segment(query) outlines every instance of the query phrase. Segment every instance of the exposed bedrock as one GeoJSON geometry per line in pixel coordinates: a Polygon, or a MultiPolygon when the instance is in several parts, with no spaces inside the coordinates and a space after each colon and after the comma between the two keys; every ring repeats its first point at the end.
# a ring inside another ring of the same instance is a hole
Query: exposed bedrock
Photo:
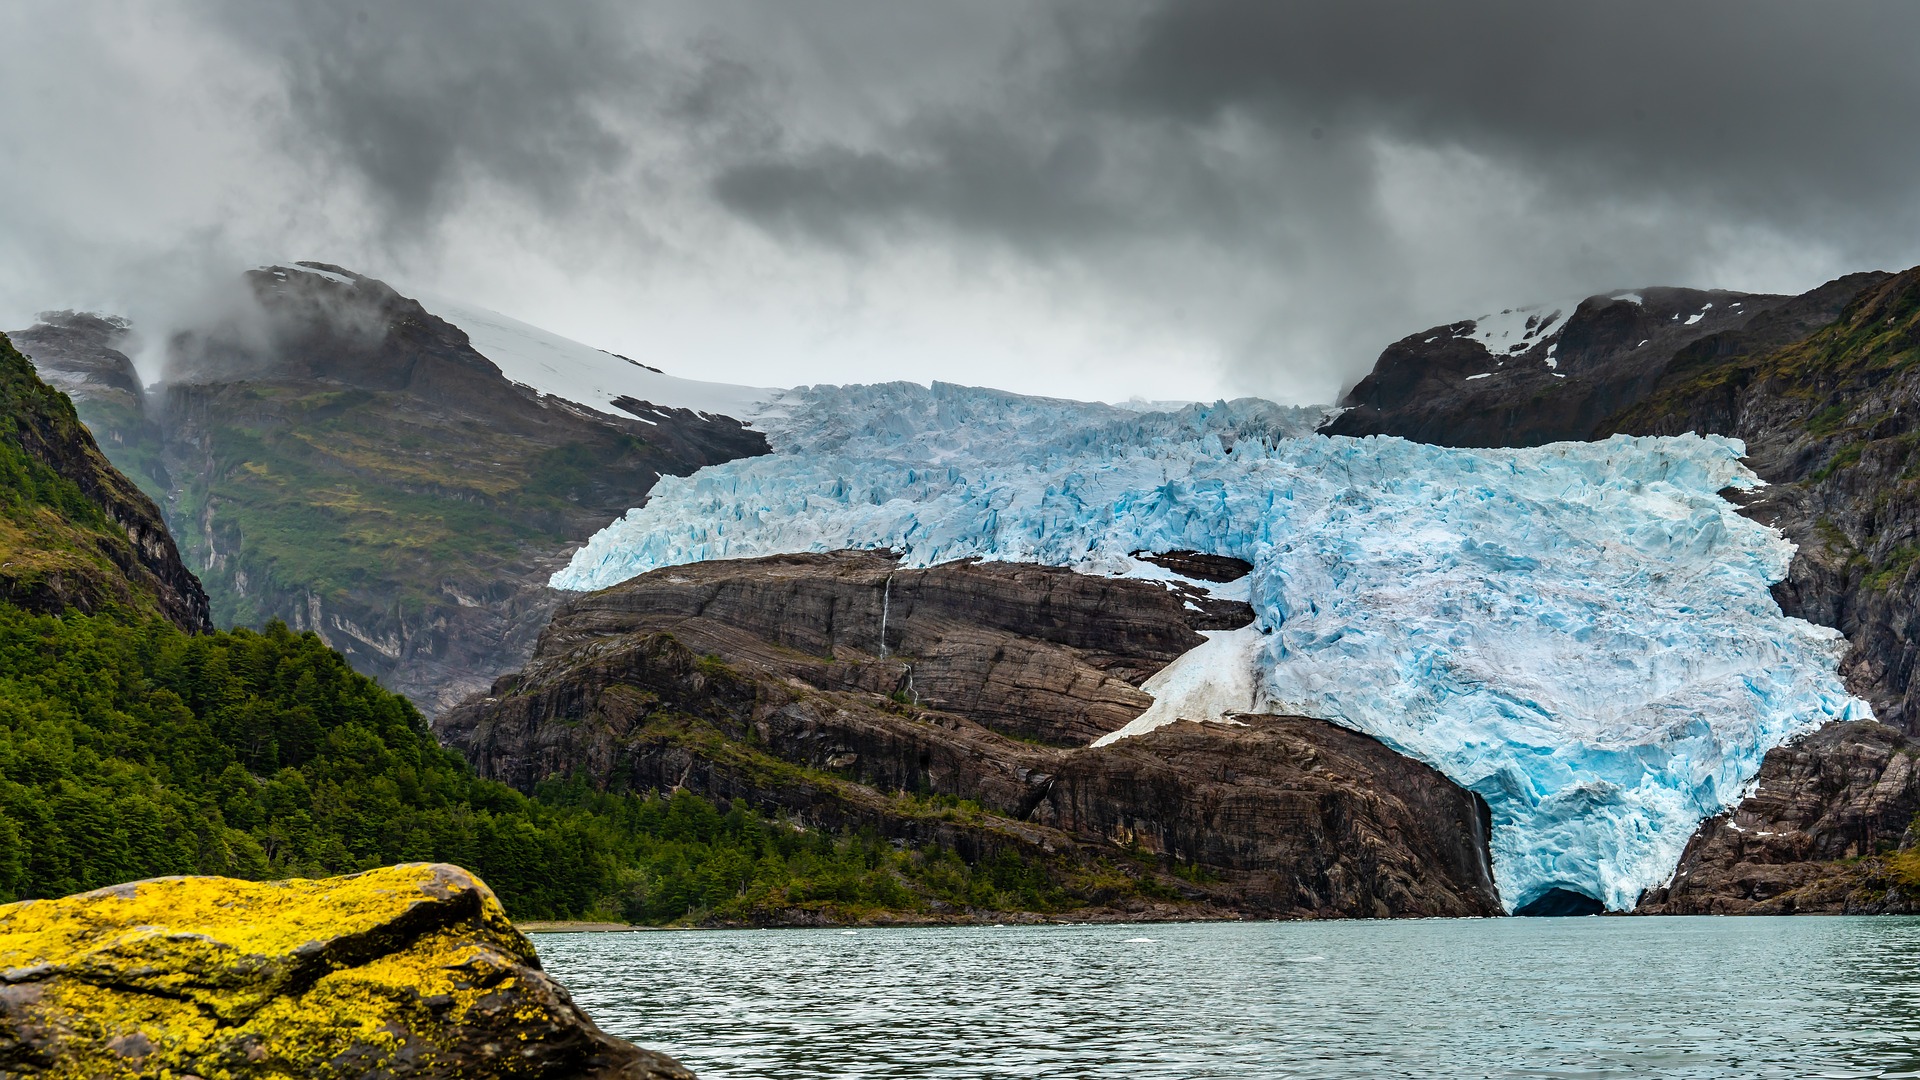
{"type": "Polygon", "coordinates": [[[1920,867],[1901,849],[1913,846],[1912,822],[1920,806],[1920,771],[1912,742],[1885,724],[1861,722],[1829,725],[1801,743],[1775,750],[1767,756],[1754,794],[1727,813],[1709,820],[1692,840],[1669,887],[1651,891],[1639,906],[1642,912],[1660,914],[1912,913],[1920,910],[1920,867]]]}
{"type": "Polygon", "coordinates": [[[325,880],[258,883],[211,877],[174,877],[131,883],[60,899],[0,906],[0,1076],[54,1080],[133,1080],[138,1077],[335,1078],[415,1077],[438,1080],[693,1080],[674,1060],[606,1035],[577,1009],[564,989],[545,975],[530,942],[515,930],[489,889],[465,871],[449,865],[410,864],[325,880]]]}
{"type": "Polygon", "coordinates": [[[1137,685],[1202,639],[1194,628],[1235,620],[1186,607],[1193,590],[1030,565],[971,563],[903,571],[887,554],[844,552],[696,564],[660,570],[563,604],[526,670],[439,718],[435,728],[483,773],[525,789],[546,778],[584,775],[599,787],[692,791],[782,811],[811,826],[872,827],[902,842],[944,844],[976,859],[1009,850],[1060,875],[1124,854],[1129,871],[1157,875],[1180,899],[1151,915],[1379,916],[1497,914],[1488,865],[1485,807],[1477,797],[1372,739],[1311,719],[1249,716],[1245,726],[1180,723],[1095,751],[1085,743],[1128,722],[1152,701],[1137,685]],[[929,814],[914,793],[977,801],[984,814],[929,814]]]}

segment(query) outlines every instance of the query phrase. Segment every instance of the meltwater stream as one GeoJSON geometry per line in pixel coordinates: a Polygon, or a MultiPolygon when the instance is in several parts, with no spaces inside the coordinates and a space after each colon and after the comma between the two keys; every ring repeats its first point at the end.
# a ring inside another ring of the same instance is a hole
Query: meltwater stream
{"type": "Polygon", "coordinates": [[[1081,1078],[1248,1078],[1535,1077],[1788,1078],[1920,1077],[1920,918],[1586,918],[1434,921],[754,931],[541,935],[534,940],[549,969],[604,1029],[679,1057],[705,1080],[1081,1078]]]}

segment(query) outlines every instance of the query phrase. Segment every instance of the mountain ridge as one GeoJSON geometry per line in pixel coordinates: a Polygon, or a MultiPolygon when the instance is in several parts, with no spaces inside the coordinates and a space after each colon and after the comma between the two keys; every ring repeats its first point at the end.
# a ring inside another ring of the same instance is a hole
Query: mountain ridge
{"type": "Polygon", "coordinates": [[[361,671],[383,679],[430,711],[450,706],[525,657],[554,602],[545,580],[586,535],[640,501],[659,476],[766,449],[764,438],[735,419],[683,410],[640,416],[603,413],[513,382],[456,327],[380,282],[327,263],[251,270],[244,279],[258,309],[177,336],[167,344],[169,371],[165,384],[137,396],[90,373],[111,367],[125,325],[62,313],[22,334],[44,370],[69,374],[82,416],[107,435],[107,449],[160,498],[189,562],[207,583],[216,622],[260,626],[274,618],[320,633],[361,671]]]}

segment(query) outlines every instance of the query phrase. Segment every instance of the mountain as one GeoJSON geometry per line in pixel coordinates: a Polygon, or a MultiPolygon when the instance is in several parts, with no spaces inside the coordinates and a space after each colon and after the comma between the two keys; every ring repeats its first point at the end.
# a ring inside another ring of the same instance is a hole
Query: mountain
{"type": "Polygon", "coordinates": [[[1667,883],[1645,896],[1644,910],[1677,913],[1912,910],[1920,893],[1920,858],[1908,858],[1920,793],[1911,764],[1920,716],[1914,679],[1920,598],[1920,516],[1914,512],[1916,406],[1920,406],[1920,270],[1851,274],[1797,297],[1743,298],[1744,316],[1674,328],[1674,317],[1709,295],[1645,289],[1642,301],[1589,297],[1560,328],[1559,369],[1545,368],[1541,344],[1528,345],[1487,378],[1466,382],[1461,374],[1491,360],[1450,332],[1415,335],[1391,346],[1324,431],[1383,431],[1447,445],[1526,445],[1554,438],[1711,433],[1742,439],[1746,462],[1766,486],[1726,493],[1747,517],[1779,529],[1795,545],[1791,561],[1773,593],[1784,612],[1845,634],[1840,669],[1849,690],[1871,704],[1876,721],[1831,723],[1804,740],[1768,751],[1749,796],[1701,825],[1667,883]],[[1668,324],[1672,337],[1621,349],[1649,321],[1668,324]],[[1604,338],[1613,344],[1597,353],[1576,346],[1604,338]]]}
{"type": "MultiPolygon", "coordinates": [[[[1495,902],[1471,854],[1485,851],[1505,910],[1718,910],[1900,903],[1904,825],[1917,807],[1905,772],[1909,555],[1920,548],[1903,515],[1911,275],[1857,274],[1797,297],[1649,288],[1461,322],[1395,343],[1337,411],[1251,401],[1123,408],[934,383],[764,391],[689,382],[436,297],[422,303],[340,268],[311,264],[253,272],[259,319],[204,327],[171,341],[165,389],[128,385],[123,323],[66,313],[32,334],[42,367],[94,401],[105,445],[165,493],[225,611],[284,611],[438,711],[436,729],[488,779],[590,808],[660,790],[894,847],[884,881],[838,891],[840,910],[1072,910],[1125,914],[1462,912],[1495,902]],[[1454,867],[1429,889],[1407,883],[1438,864],[1454,867]],[[1312,789],[1320,825],[1290,794],[1312,789]],[[945,851],[975,884],[949,882],[945,851]],[[559,590],[612,590],[558,604],[559,590]]],[[[715,899],[730,921],[814,919],[797,892],[750,888],[715,899]]],[[[678,884],[623,903],[637,919],[679,918],[692,903],[678,884]]],[[[705,834],[722,846],[783,835],[731,823],[705,834]]]]}
{"type": "Polygon", "coordinates": [[[245,277],[253,304],[242,314],[180,334],[168,343],[165,383],[144,390],[121,348],[132,329],[121,320],[58,312],[16,337],[46,377],[66,387],[110,454],[157,497],[206,587],[217,624],[259,626],[275,618],[318,633],[356,666],[431,710],[446,707],[524,660],[555,601],[544,583],[575,544],[644,498],[658,477],[765,450],[764,437],[716,408],[746,409],[764,392],[677,379],[474,308],[446,305],[458,326],[376,280],[319,263],[257,269],[245,277]]]}
{"type": "Polygon", "coordinates": [[[1613,433],[1607,422],[1651,393],[1667,373],[1734,352],[1766,352],[1802,339],[1836,319],[1850,301],[1887,275],[1867,272],[1844,277],[1798,297],[1672,288],[1646,288],[1506,311],[1429,329],[1388,345],[1373,369],[1341,400],[1341,411],[1320,430],[1331,435],[1388,434],[1442,446],[1517,447],[1600,438],[1613,433]]]}
{"type": "Polygon", "coordinates": [[[590,908],[607,870],[541,874],[537,883],[513,872],[508,848],[553,845],[556,827],[532,820],[526,799],[475,779],[457,757],[435,746],[414,708],[359,676],[312,635],[214,631],[198,583],[182,564],[154,506],[108,463],[64,396],[40,380],[24,357],[0,334],[0,507],[5,530],[0,599],[0,899],[47,897],[158,875],[196,872],[256,878],[354,869],[440,851],[489,871],[523,911],[590,908]]]}
{"type": "Polygon", "coordinates": [[[1782,614],[1769,589],[1786,574],[1792,547],[1718,494],[1759,485],[1728,440],[1686,435],[1485,451],[1312,434],[1324,410],[1289,410],[1254,400],[1142,412],[941,384],[796,390],[765,425],[775,451],[662,482],[648,503],[594,536],[554,583],[589,590],[720,560],[846,549],[893,550],[910,569],[970,559],[1052,565],[1102,579],[1138,579],[1252,607],[1253,622],[1216,630],[1140,686],[1154,702],[1122,725],[1109,715],[1095,747],[1122,746],[1175,719],[1218,720],[1262,714],[1315,717],[1371,736],[1485,798],[1492,818],[1491,851],[1503,904],[1524,911],[1559,895],[1623,910],[1666,881],[1699,823],[1737,801],[1767,752],[1820,724],[1867,714],[1838,677],[1839,634],[1782,614]],[[1239,561],[1251,571],[1228,585],[1187,578],[1164,564],[1178,550],[1239,561]]]}

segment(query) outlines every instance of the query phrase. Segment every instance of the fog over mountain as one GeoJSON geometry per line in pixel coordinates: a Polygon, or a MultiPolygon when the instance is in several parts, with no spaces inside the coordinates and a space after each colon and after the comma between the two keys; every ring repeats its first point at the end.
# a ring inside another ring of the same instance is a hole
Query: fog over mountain
{"type": "Polygon", "coordinates": [[[1920,263],[1920,151],[1910,102],[1920,99],[1920,8],[1899,2],[1585,4],[1144,0],[965,5],[711,0],[662,2],[455,0],[323,5],[282,0],[19,0],[0,11],[9,57],[0,70],[0,135],[12,157],[0,184],[0,316],[19,327],[39,308],[93,307],[128,314],[155,335],[219,303],[235,270],[262,262],[315,257],[484,305],[683,375],[753,384],[943,377],[1031,392],[1111,399],[1260,394],[1286,401],[1326,401],[1368,369],[1383,344],[1424,326],[1527,302],[1657,283],[1796,293],[1848,270],[1920,263]]]}

